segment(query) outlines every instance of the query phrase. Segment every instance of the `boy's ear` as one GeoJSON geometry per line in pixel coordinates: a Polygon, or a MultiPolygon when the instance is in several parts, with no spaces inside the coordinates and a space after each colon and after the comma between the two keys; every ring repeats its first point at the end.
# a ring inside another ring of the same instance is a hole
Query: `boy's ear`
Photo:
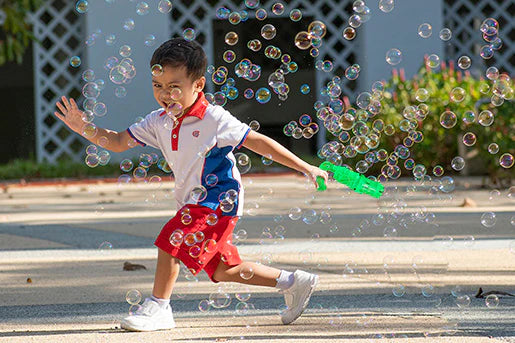
{"type": "Polygon", "coordinates": [[[203,76],[202,76],[194,82],[195,91],[199,92],[202,91],[205,86],[206,82],[206,78],[203,76]]]}

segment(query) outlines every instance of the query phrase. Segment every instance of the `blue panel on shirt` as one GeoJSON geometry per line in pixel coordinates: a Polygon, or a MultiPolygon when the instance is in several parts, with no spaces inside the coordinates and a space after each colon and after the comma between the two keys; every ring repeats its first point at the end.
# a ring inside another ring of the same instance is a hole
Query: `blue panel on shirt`
{"type": "MultiPolygon", "coordinates": [[[[239,199],[240,184],[233,176],[232,169],[234,165],[227,155],[232,152],[233,147],[229,146],[221,148],[214,146],[210,151],[205,159],[203,171],[201,177],[201,183],[207,190],[207,198],[198,204],[200,205],[208,207],[214,210],[218,208],[219,204],[219,195],[222,193],[232,189],[238,192],[238,197],[239,199]],[[208,186],[206,183],[206,176],[210,174],[215,174],[218,178],[217,184],[213,186],[208,186]]],[[[236,215],[238,207],[238,198],[234,203],[234,209],[223,214],[232,216],[236,215]]]]}

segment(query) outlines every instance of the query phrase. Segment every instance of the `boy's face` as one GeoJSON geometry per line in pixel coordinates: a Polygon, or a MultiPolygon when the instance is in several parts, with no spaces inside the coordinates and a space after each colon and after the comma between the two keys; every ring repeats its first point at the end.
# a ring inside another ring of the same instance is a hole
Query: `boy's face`
{"type": "Polygon", "coordinates": [[[192,81],[190,77],[187,74],[187,68],[184,66],[176,67],[164,66],[162,75],[152,76],[153,92],[156,101],[168,112],[173,114],[177,117],[179,117],[191,107],[197,98],[198,93],[203,90],[206,80],[203,76],[197,80],[192,81]]]}

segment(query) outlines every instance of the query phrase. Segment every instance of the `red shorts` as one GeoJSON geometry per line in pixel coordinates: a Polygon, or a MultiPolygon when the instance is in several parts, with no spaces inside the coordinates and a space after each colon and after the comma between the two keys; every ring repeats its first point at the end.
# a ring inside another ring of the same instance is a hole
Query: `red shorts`
{"type": "Polygon", "coordinates": [[[159,248],[182,261],[195,276],[203,269],[214,283],[219,281],[213,279],[213,275],[221,260],[227,266],[235,266],[242,263],[236,247],[232,243],[232,236],[233,230],[239,217],[224,216],[219,208],[215,211],[205,206],[189,204],[181,208],[173,218],[165,224],[154,244],[159,248]]]}

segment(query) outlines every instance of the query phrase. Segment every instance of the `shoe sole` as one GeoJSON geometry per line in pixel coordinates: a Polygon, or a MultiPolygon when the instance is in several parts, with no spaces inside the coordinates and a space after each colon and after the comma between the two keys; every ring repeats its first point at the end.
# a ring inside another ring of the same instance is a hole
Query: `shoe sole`
{"type": "Polygon", "coordinates": [[[173,326],[160,328],[150,329],[145,329],[133,327],[123,322],[121,322],[120,325],[121,328],[129,331],[138,332],[146,332],[157,331],[174,329],[176,327],[175,323],[173,326]]]}
{"type": "Polygon", "coordinates": [[[283,324],[286,325],[290,324],[300,317],[305,310],[309,302],[310,298],[314,291],[317,285],[319,280],[319,276],[317,275],[316,274],[311,283],[311,285],[310,290],[306,298],[298,315],[288,322],[284,322],[283,320],[283,324]]]}

